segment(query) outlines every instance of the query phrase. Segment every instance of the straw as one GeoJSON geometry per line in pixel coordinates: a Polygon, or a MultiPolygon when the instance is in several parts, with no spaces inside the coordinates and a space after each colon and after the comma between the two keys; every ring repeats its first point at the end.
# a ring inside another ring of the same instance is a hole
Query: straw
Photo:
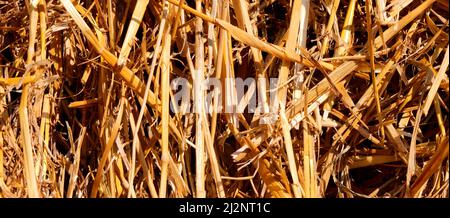
{"type": "Polygon", "coordinates": [[[448,1],[440,0],[309,1],[303,0],[288,1],[148,0],[127,1],[107,0],[51,1],[37,0],[21,1],[0,2],[0,197],[92,198],[355,198],[448,198],[448,176],[449,90],[448,1]]]}

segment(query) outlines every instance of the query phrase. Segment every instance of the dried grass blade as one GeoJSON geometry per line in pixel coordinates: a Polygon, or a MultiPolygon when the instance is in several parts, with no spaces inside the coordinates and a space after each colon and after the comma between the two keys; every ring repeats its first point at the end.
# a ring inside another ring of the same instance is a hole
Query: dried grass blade
{"type": "Polygon", "coordinates": [[[413,198],[418,193],[420,189],[422,189],[423,185],[425,185],[427,181],[441,166],[443,161],[447,158],[448,158],[449,150],[449,145],[448,147],[449,139],[447,135],[439,144],[438,147],[431,159],[424,168],[422,172],[415,181],[411,187],[410,192],[410,194],[413,198]]]}

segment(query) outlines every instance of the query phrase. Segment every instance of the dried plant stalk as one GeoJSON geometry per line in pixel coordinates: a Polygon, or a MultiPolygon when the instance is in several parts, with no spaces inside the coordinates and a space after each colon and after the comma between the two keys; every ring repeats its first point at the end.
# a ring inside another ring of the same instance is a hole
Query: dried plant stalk
{"type": "Polygon", "coordinates": [[[121,66],[125,64],[128,58],[132,45],[133,39],[135,36],[142,21],[142,19],[146,10],[149,0],[137,0],[136,5],[132,15],[130,23],[128,27],[127,31],[117,62],[118,65],[121,66]]]}
{"type": "Polygon", "coordinates": [[[448,143],[449,80],[448,75],[448,2],[441,0],[346,1],[334,0],[257,1],[239,0],[226,1],[144,0],[130,1],[102,0],[20,1],[0,1],[0,197],[135,198],[267,198],[331,198],[356,197],[371,198],[386,197],[445,198],[449,196],[448,143]]]}
{"type": "Polygon", "coordinates": [[[161,57],[161,77],[162,109],[161,120],[162,130],[162,135],[161,133],[162,142],[161,161],[162,159],[161,176],[161,180],[159,193],[159,197],[164,198],[166,195],[166,189],[168,172],[167,171],[170,157],[169,146],[169,91],[168,93],[169,87],[170,56],[170,42],[171,36],[169,33],[165,38],[163,45],[161,57]]]}
{"type": "MultiPolygon", "coordinates": [[[[21,134],[23,142],[24,158],[24,168],[26,181],[29,197],[36,198],[40,196],[35,171],[33,153],[32,138],[31,138],[29,121],[28,106],[28,99],[30,84],[27,84],[23,87],[20,102],[19,111],[21,134]]],[[[29,43],[26,63],[29,65],[33,63],[33,58],[35,54],[35,45],[37,26],[38,17],[37,4],[39,2],[30,2],[30,22],[29,43]]],[[[29,76],[29,71],[25,74],[29,76]]]]}

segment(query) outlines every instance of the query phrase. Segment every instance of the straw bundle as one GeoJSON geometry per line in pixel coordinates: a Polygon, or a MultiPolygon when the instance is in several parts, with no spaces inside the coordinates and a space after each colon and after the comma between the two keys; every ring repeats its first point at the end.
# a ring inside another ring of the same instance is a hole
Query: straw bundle
{"type": "Polygon", "coordinates": [[[436,198],[449,197],[449,142],[448,108],[449,89],[448,0],[327,0],[323,1],[199,0],[13,0],[0,3],[0,197],[51,197],[60,198],[109,197],[196,198],[211,197],[252,198],[259,197],[306,198],[401,197],[436,198]]]}

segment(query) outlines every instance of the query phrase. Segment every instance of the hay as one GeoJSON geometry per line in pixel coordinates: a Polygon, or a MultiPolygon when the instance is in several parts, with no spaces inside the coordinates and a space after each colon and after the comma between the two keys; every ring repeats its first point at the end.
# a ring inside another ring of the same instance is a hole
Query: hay
{"type": "Polygon", "coordinates": [[[448,107],[449,89],[448,2],[443,0],[327,0],[323,1],[199,0],[139,0],[127,1],[105,0],[16,0],[0,2],[0,197],[45,197],[66,198],[101,197],[177,197],[212,197],[249,198],[264,197],[307,198],[400,197],[436,198],[448,197],[449,181],[448,107]],[[203,86],[205,80],[220,83],[218,90],[203,86]],[[173,89],[176,79],[186,82],[181,89],[173,89]],[[253,79],[240,91],[242,80],[253,79]],[[246,103],[256,98],[256,105],[246,103]]]}

